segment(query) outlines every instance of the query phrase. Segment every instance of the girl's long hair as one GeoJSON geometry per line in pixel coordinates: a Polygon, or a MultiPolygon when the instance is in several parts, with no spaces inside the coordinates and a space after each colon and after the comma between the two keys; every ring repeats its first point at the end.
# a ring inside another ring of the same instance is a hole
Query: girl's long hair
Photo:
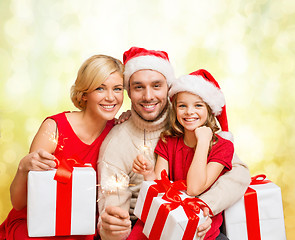
{"type": "MultiPolygon", "coordinates": [[[[176,113],[177,107],[177,95],[179,94],[175,94],[172,99],[172,110],[169,117],[170,127],[166,130],[161,133],[160,137],[162,141],[166,142],[166,137],[180,137],[184,135],[184,128],[179,122],[177,119],[176,113]]],[[[213,132],[213,136],[210,142],[209,153],[212,147],[212,146],[218,142],[218,136],[217,138],[216,133],[220,128],[218,127],[216,119],[212,112],[211,108],[209,106],[206,102],[204,102],[206,106],[208,112],[208,116],[206,121],[204,125],[205,126],[209,127],[212,131],[213,132]]]]}

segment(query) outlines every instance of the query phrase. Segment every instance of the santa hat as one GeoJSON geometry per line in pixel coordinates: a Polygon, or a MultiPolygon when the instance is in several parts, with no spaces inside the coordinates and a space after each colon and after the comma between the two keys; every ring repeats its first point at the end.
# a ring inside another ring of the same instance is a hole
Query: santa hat
{"type": "Polygon", "coordinates": [[[214,115],[217,119],[221,127],[221,131],[218,135],[233,142],[233,138],[232,134],[228,131],[228,124],[226,110],[225,99],[223,94],[218,83],[210,73],[203,69],[201,69],[181,77],[174,82],[169,91],[169,97],[172,99],[175,94],[177,93],[186,91],[197,95],[201,97],[203,101],[207,103],[210,107],[214,115]]]}
{"type": "Polygon", "coordinates": [[[167,81],[168,87],[170,87],[172,82],[175,78],[173,68],[169,61],[168,54],[163,51],[149,50],[142,48],[135,47],[131,47],[129,50],[124,53],[123,58],[123,62],[125,66],[124,77],[124,85],[126,90],[129,90],[129,80],[132,74],[140,70],[154,70],[159,72],[164,75],[167,81]]]}

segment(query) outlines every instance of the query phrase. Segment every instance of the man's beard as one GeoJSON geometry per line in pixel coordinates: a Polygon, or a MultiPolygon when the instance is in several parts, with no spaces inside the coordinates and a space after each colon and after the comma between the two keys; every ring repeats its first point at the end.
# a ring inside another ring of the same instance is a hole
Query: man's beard
{"type": "Polygon", "coordinates": [[[168,103],[169,105],[168,100],[165,106],[162,111],[157,115],[159,116],[155,116],[157,117],[151,120],[148,120],[146,119],[137,112],[136,111],[133,107],[133,109],[137,114],[140,118],[147,122],[154,122],[161,118],[167,109],[168,107],[168,103]]]}

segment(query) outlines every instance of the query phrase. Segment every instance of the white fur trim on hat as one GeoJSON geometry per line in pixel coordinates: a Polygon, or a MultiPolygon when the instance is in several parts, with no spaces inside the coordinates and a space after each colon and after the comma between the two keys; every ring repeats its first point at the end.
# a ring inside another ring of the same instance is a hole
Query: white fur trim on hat
{"type": "Polygon", "coordinates": [[[232,133],[228,131],[229,132],[225,131],[222,131],[216,134],[220,135],[219,136],[232,142],[233,144],[234,142],[234,138],[232,133]]]}
{"type": "Polygon", "coordinates": [[[176,93],[185,91],[188,92],[195,94],[201,97],[203,101],[207,103],[210,107],[211,108],[214,115],[217,116],[222,112],[222,108],[225,104],[225,99],[223,94],[220,89],[210,82],[204,79],[202,76],[198,75],[199,76],[193,75],[185,75],[176,80],[169,91],[169,97],[172,98],[176,93]]]}
{"type": "Polygon", "coordinates": [[[172,83],[175,79],[174,71],[172,66],[169,61],[167,61],[160,57],[152,56],[146,55],[148,56],[141,56],[130,59],[125,65],[124,78],[124,85],[126,90],[130,89],[129,88],[129,80],[133,73],[134,73],[140,70],[154,70],[159,72],[164,75],[167,81],[168,86],[170,87],[172,83]]]}

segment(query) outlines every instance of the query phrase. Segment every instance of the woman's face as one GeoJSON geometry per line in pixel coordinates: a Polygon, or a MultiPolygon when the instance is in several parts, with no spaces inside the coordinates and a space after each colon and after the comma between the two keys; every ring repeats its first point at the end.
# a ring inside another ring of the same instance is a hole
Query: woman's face
{"type": "Polygon", "coordinates": [[[189,131],[193,131],[197,128],[204,125],[207,120],[208,116],[208,111],[206,105],[202,99],[198,96],[194,94],[187,92],[181,92],[177,94],[176,105],[176,113],[178,122],[183,126],[185,130],[189,131]]]}
{"type": "Polygon", "coordinates": [[[113,119],[120,108],[123,102],[123,79],[118,72],[114,72],[95,90],[93,92],[87,93],[82,97],[86,102],[86,107],[85,111],[90,111],[100,116],[102,119],[109,120],[113,119]]]}

